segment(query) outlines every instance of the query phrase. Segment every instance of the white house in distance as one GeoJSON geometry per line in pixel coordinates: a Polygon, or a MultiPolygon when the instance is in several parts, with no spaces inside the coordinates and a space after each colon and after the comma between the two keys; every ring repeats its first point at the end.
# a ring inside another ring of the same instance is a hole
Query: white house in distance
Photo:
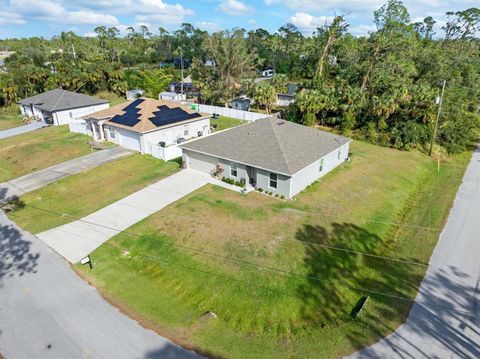
{"type": "Polygon", "coordinates": [[[292,198],[313,182],[344,162],[349,157],[349,145],[351,139],[276,118],[270,117],[224,131],[180,145],[183,151],[183,159],[186,167],[212,174],[216,171],[218,164],[223,170],[221,176],[240,181],[244,179],[247,184],[288,198],[292,198]]]}
{"type": "Polygon", "coordinates": [[[146,98],[139,98],[83,117],[79,122],[83,122],[82,130],[74,131],[90,134],[95,140],[112,142],[129,149],[154,156],[161,159],[168,160],[181,156],[181,150],[177,144],[191,138],[203,136],[210,133],[210,114],[200,113],[176,102],[146,98]]]}
{"type": "Polygon", "coordinates": [[[19,101],[18,103],[22,114],[29,117],[33,117],[48,124],[61,125],[67,124],[74,120],[91,113],[106,109],[110,106],[109,101],[69,91],[61,89],[55,89],[19,101]]]}

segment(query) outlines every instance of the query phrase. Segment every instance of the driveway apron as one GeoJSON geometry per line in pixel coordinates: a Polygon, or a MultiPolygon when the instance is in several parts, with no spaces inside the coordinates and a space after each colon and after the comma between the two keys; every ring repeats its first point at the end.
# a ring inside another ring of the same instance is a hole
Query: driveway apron
{"type": "Polygon", "coordinates": [[[0,139],[3,139],[30,132],[44,127],[47,126],[44,122],[40,122],[36,121],[29,124],[16,127],[0,131],[0,139]]]}
{"type": "Polygon", "coordinates": [[[159,181],[106,207],[83,218],[67,224],[48,230],[36,236],[70,262],[75,263],[79,261],[112,237],[154,213],[212,181],[211,176],[191,169],[186,169],[159,181]]]}
{"type": "Polygon", "coordinates": [[[132,152],[120,147],[112,148],[98,151],[58,164],[46,168],[9,181],[4,183],[0,183],[0,204],[15,196],[19,196],[47,185],[62,178],[84,171],[132,154],[132,152]]]}

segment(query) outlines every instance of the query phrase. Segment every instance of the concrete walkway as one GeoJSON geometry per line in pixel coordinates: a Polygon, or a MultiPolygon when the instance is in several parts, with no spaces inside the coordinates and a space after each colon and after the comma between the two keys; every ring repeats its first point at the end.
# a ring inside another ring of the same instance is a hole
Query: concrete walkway
{"type": "Polygon", "coordinates": [[[115,235],[147,217],[208,183],[216,183],[210,175],[190,169],[186,169],[159,181],[106,207],[79,220],[48,230],[36,236],[70,262],[75,263],[79,261],[115,235]]]}
{"type": "Polygon", "coordinates": [[[21,134],[33,131],[41,128],[47,126],[44,122],[34,121],[29,124],[20,126],[5,130],[1,131],[0,132],[0,139],[3,139],[21,134]]]}
{"type": "Polygon", "coordinates": [[[113,358],[122,359],[161,359],[165,358],[186,359],[200,359],[198,355],[174,344],[150,330],[145,329],[104,300],[96,290],[78,277],[64,260],[34,236],[21,230],[0,211],[0,353],[9,359],[45,358],[54,359],[77,359],[84,358],[107,359],[113,358]]]}
{"type": "Polygon", "coordinates": [[[12,180],[4,183],[0,183],[0,204],[6,201],[13,196],[19,196],[47,185],[64,177],[81,172],[132,154],[133,153],[121,147],[116,147],[98,151],[79,157],[35,172],[12,180]]]}
{"type": "Polygon", "coordinates": [[[429,267],[405,324],[401,325],[393,334],[373,345],[354,354],[348,358],[410,358],[414,359],[439,358],[480,358],[480,148],[474,153],[458,192],[447,222],[432,256],[429,267]]]}

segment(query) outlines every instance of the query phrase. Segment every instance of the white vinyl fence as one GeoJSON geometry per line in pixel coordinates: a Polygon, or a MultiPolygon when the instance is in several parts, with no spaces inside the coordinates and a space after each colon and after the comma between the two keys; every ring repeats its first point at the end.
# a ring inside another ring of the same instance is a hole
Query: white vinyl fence
{"type": "Polygon", "coordinates": [[[215,106],[200,104],[189,104],[191,108],[197,111],[212,114],[218,114],[222,116],[229,117],[251,122],[258,120],[263,118],[270,117],[270,115],[265,114],[229,108],[225,107],[215,106]]]}
{"type": "Polygon", "coordinates": [[[85,134],[89,134],[89,132],[87,129],[87,124],[85,120],[72,120],[69,122],[69,126],[70,132],[85,134]]]}
{"type": "Polygon", "coordinates": [[[166,147],[162,147],[157,144],[153,144],[151,147],[151,155],[157,158],[164,160],[164,161],[168,161],[182,156],[182,149],[180,148],[176,145],[166,147]]]}

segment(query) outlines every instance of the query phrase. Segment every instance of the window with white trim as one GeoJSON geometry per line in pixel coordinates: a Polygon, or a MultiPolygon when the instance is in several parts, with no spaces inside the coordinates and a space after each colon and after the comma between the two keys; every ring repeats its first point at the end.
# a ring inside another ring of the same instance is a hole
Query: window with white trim
{"type": "Polygon", "coordinates": [[[69,112],[69,115],[70,119],[73,119],[73,113],[71,112],[69,112]]]}
{"type": "Polygon", "coordinates": [[[322,172],[324,167],[324,160],[323,157],[320,161],[319,170],[319,172],[322,172]]]}
{"type": "Polygon", "coordinates": [[[342,159],[341,158],[341,150],[338,150],[338,160],[342,159]]]}
{"type": "Polygon", "coordinates": [[[115,138],[115,132],[113,128],[111,127],[109,127],[110,137],[111,138],[115,138]]]}
{"type": "Polygon", "coordinates": [[[188,136],[189,135],[189,131],[188,126],[184,126],[184,130],[183,133],[184,131],[184,136],[188,136]]]}
{"type": "Polygon", "coordinates": [[[232,162],[230,166],[230,173],[231,177],[237,177],[238,172],[237,169],[237,164],[238,163],[232,162]]]}
{"type": "Polygon", "coordinates": [[[278,178],[276,173],[270,173],[269,178],[269,186],[272,188],[276,189],[277,187],[277,182],[278,178]]]}

